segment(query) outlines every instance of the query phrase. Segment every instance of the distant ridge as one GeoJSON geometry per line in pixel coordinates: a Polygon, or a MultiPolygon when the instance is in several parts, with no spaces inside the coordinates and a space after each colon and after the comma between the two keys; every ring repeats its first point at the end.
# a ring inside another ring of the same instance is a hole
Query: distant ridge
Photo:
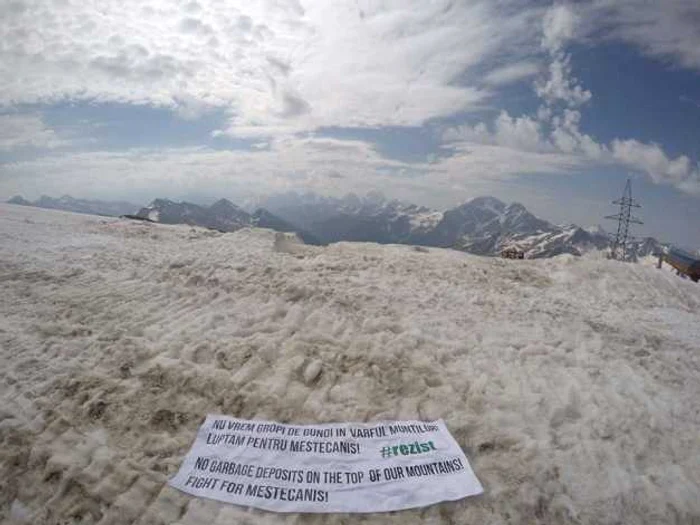
{"type": "Polygon", "coordinates": [[[166,199],[156,199],[147,206],[138,211],[137,217],[166,224],[186,224],[205,227],[224,232],[231,232],[246,227],[257,227],[271,229],[282,232],[295,232],[307,244],[320,244],[319,240],[312,234],[262,208],[257,209],[254,213],[250,214],[227,199],[221,199],[210,206],[203,206],[187,202],[177,202],[166,199]]]}
{"type": "MultiPolygon", "coordinates": [[[[262,204],[277,215],[304,228],[325,243],[345,241],[409,244],[450,248],[480,255],[497,256],[506,248],[516,247],[522,250],[528,258],[542,258],[565,254],[581,255],[588,251],[606,249],[610,244],[609,237],[600,227],[585,229],[575,225],[557,226],[535,216],[519,203],[507,204],[494,197],[479,197],[444,212],[385,198],[381,193],[373,192],[364,197],[353,194],[340,198],[325,197],[312,193],[299,194],[295,192],[270,196],[262,204]]],[[[635,244],[634,251],[638,257],[650,255],[662,246],[654,238],[645,238],[635,244]]]]}
{"type": "Polygon", "coordinates": [[[124,201],[110,201],[79,199],[74,198],[69,195],[64,195],[59,198],[54,198],[44,195],[32,203],[21,196],[17,195],[6,201],[11,204],[29,206],[88,214],[108,216],[118,216],[136,213],[140,206],[124,201]]]}
{"type": "MultiPolygon", "coordinates": [[[[371,192],[363,197],[352,193],[340,198],[320,196],[314,193],[291,193],[272,195],[261,201],[261,206],[251,213],[226,199],[220,199],[210,206],[159,198],[142,208],[130,203],[80,199],[65,195],[57,199],[45,196],[31,203],[18,194],[7,201],[13,204],[108,216],[126,216],[168,224],[190,224],[230,232],[245,227],[261,227],[283,232],[295,232],[307,244],[324,244],[345,241],[403,244],[449,248],[484,256],[498,256],[505,249],[515,247],[523,251],[527,258],[544,258],[564,254],[581,255],[591,250],[604,250],[610,246],[609,235],[599,226],[584,229],[576,225],[555,225],[533,215],[520,203],[506,203],[490,196],[478,197],[444,212],[395,200],[388,200],[380,192],[371,192]]],[[[637,259],[657,253],[665,246],[654,238],[647,237],[633,243],[632,252],[637,259]]]]}

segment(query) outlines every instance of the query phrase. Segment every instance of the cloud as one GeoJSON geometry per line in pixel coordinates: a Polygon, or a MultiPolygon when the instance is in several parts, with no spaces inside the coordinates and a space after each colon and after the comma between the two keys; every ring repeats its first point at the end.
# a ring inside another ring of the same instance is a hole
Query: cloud
{"type": "Polygon", "coordinates": [[[0,151],[11,151],[23,148],[45,148],[52,149],[67,145],[69,142],[59,137],[55,131],[47,126],[39,114],[6,114],[0,116],[0,151]]]}
{"type": "Polygon", "coordinates": [[[700,109],[700,102],[686,96],[680,96],[679,99],[680,101],[685,102],[694,106],[699,109],[700,109]]]}
{"type": "Polygon", "coordinates": [[[307,137],[278,139],[269,144],[267,148],[253,151],[241,150],[228,151],[205,148],[183,148],[156,150],[136,149],[115,151],[72,152],[0,165],[0,193],[33,195],[38,187],[48,193],[70,193],[89,196],[114,195],[124,197],[131,195],[166,196],[178,196],[195,191],[207,192],[211,195],[250,195],[301,188],[333,189],[333,182],[340,181],[356,190],[373,179],[382,179],[377,173],[394,173],[403,169],[413,169],[410,165],[382,158],[368,142],[307,137]]]}
{"type": "Polygon", "coordinates": [[[443,134],[443,139],[452,143],[462,142],[476,144],[499,146],[522,152],[551,152],[555,150],[543,136],[540,122],[527,116],[513,117],[503,110],[494,121],[490,128],[482,122],[474,126],[464,125],[446,130],[443,134]]]}
{"type": "Polygon", "coordinates": [[[673,185],[689,193],[700,194],[700,165],[693,165],[689,158],[685,156],[680,156],[675,159],[670,159],[658,144],[647,144],[634,140],[614,140],[611,146],[612,154],[614,158],[627,165],[649,174],[654,182],[673,185]]]}
{"type": "Polygon", "coordinates": [[[594,0],[585,10],[589,19],[587,24],[590,32],[599,35],[602,28],[605,38],[620,40],[636,46],[649,56],[670,62],[676,66],[700,71],[700,4],[695,0],[665,0],[657,2],[650,2],[646,0],[594,0]]]}
{"type": "Polygon", "coordinates": [[[581,114],[578,110],[564,109],[563,115],[551,117],[551,122],[552,128],[550,136],[551,143],[558,150],[565,153],[580,153],[594,160],[603,160],[607,151],[607,147],[598,143],[591,137],[581,132],[579,128],[581,118],[581,114]]]}
{"type": "Polygon", "coordinates": [[[583,155],[596,160],[601,160],[606,149],[589,136],[580,131],[581,112],[577,110],[591,99],[592,93],[582,87],[577,79],[573,76],[570,56],[566,51],[569,42],[577,36],[580,17],[572,6],[562,4],[550,7],[542,16],[540,47],[548,56],[549,64],[545,73],[533,83],[534,90],[543,103],[535,116],[513,117],[503,110],[490,127],[483,123],[472,126],[463,126],[447,130],[443,135],[444,140],[498,146],[522,152],[549,153],[559,153],[567,155],[583,155]]]}
{"type": "Polygon", "coordinates": [[[18,0],[1,7],[0,39],[7,44],[0,49],[0,105],[77,99],[183,108],[180,113],[189,116],[197,104],[227,109],[231,122],[223,131],[232,135],[276,135],[311,130],[326,126],[363,127],[420,125],[427,120],[473,109],[492,95],[473,72],[497,55],[509,57],[500,72],[491,72],[492,86],[531,74],[532,66],[521,62],[532,50],[536,38],[532,23],[542,9],[527,7],[517,0],[459,2],[410,0],[377,3],[360,0],[340,0],[336,2],[284,0],[234,3],[211,0],[179,3],[148,0],[127,6],[115,0],[85,0],[62,7],[53,3],[18,0]]]}
{"type": "MultiPolygon", "coordinates": [[[[609,144],[602,144],[580,130],[582,115],[580,108],[591,99],[592,93],[584,88],[573,75],[570,56],[566,51],[568,43],[586,31],[581,27],[583,18],[591,14],[574,12],[575,6],[559,5],[549,9],[543,17],[541,46],[550,57],[549,72],[534,82],[534,90],[543,103],[535,116],[522,115],[515,118],[503,110],[490,125],[484,122],[450,128],[443,132],[443,139],[453,147],[471,152],[482,151],[485,145],[509,150],[509,157],[521,159],[514,152],[537,154],[528,158],[529,162],[536,161],[544,172],[550,166],[564,166],[568,160],[573,167],[587,162],[622,165],[629,169],[644,172],[656,183],[672,185],[688,193],[700,193],[700,166],[694,165],[686,155],[672,160],[659,145],[643,143],[632,139],[615,139],[609,144]]],[[[511,164],[513,170],[519,169],[511,164]]]]}
{"type": "Polygon", "coordinates": [[[591,92],[582,88],[577,79],[572,75],[571,58],[565,51],[566,45],[575,37],[575,31],[579,18],[571,6],[559,5],[551,8],[546,12],[543,21],[543,35],[541,43],[542,48],[547,51],[551,58],[546,78],[538,79],[535,83],[535,90],[538,96],[544,100],[546,104],[551,105],[561,102],[572,108],[581,106],[590,100],[592,96],[591,92]]]}
{"type": "Polygon", "coordinates": [[[431,174],[431,179],[441,181],[444,186],[463,191],[477,181],[484,182],[514,179],[523,174],[531,173],[559,175],[582,169],[588,163],[587,159],[577,156],[562,154],[556,151],[526,151],[496,144],[490,145],[477,145],[464,142],[450,145],[457,150],[455,154],[440,161],[435,167],[435,173],[431,174]]]}
{"type": "Polygon", "coordinates": [[[464,126],[444,132],[452,154],[421,163],[402,162],[383,157],[372,144],[362,140],[344,140],[326,137],[280,137],[251,150],[224,151],[207,148],[186,148],[157,150],[135,149],[120,151],[69,152],[0,165],[0,194],[11,195],[19,193],[32,198],[39,187],[46,193],[72,193],[80,196],[104,198],[123,198],[144,201],[160,196],[175,198],[197,194],[205,198],[227,196],[239,201],[273,192],[306,189],[332,194],[340,194],[378,189],[404,199],[436,206],[450,205],[526,173],[566,174],[590,168],[591,162],[615,162],[652,173],[656,182],[673,184],[689,192],[698,187],[698,174],[687,158],[668,159],[660,148],[632,141],[615,141],[610,150],[578,132],[578,112],[570,111],[556,129],[569,131],[571,144],[565,146],[546,133],[544,124],[528,116],[515,117],[503,112],[489,125],[464,126]],[[588,148],[597,148],[595,156],[588,148]]]}
{"type": "MultiPolygon", "coordinates": [[[[410,201],[436,206],[456,204],[469,196],[488,191],[488,185],[511,179],[523,173],[563,173],[582,163],[569,155],[520,151],[502,145],[454,144],[451,156],[435,158],[431,162],[411,163],[384,158],[371,143],[360,140],[343,140],[325,137],[283,137],[271,141],[264,149],[225,151],[206,148],[187,148],[155,150],[135,149],[117,152],[109,151],[67,153],[0,165],[0,195],[22,194],[32,199],[40,187],[43,193],[70,193],[78,196],[146,201],[158,196],[177,198],[194,194],[207,198],[226,196],[238,201],[275,192],[294,190],[313,190],[326,194],[364,193],[373,189],[410,201]]],[[[503,117],[503,126],[514,134],[522,124],[516,119],[503,117]]]]}
{"type": "Polygon", "coordinates": [[[553,7],[547,10],[543,19],[543,29],[542,46],[553,54],[560,52],[567,43],[574,37],[577,21],[577,17],[572,8],[572,7],[562,4],[553,7]]]}
{"type": "MultiPolygon", "coordinates": [[[[700,187],[700,174],[698,168],[692,166],[689,158],[681,156],[674,160],[669,158],[660,146],[632,140],[615,139],[607,147],[580,131],[581,112],[577,109],[591,99],[593,93],[584,89],[573,75],[569,56],[565,51],[568,42],[577,37],[582,30],[580,21],[582,16],[591,16],[590,12],[579,15],[574,6],[561,5],[550,8],[544,17],[542,45],[552,57],[547,80],[534,83],[536,92],[546,105],[540,109],[539,118],[552,126],[549,141],[560,152],[571,154],[580,154],[593,160],[605,162],[612,160],[648,174],[654,182],[671,184],[686,192],[696,193],[700,187]],[[556,102],[562,102],[567,106],[561,111],[557,111],[556,102]]],[[[687,14],[693,10],[688,2],[674,0],[663,4],[663,10],[669,7],[668,13],[664,14],[659,10],[660,4],[630,0],[616,0],[614,6],[611,2],[600,1],[592,8],[598,10],[605,8],[610,15],[611,9],[618,25],[612,32],[624,38],[642,38],[642,34],[636,34],[634,28],[644,27],[653,37],[645,44],[651,53],[666,53],[657,45],[662,40],[674,42],[672,49],[679,40],[658,37],[667,34],[668,24],[679,27],[684,26],[676,16],[681,10],[687,14]],[[654,24],[654,18],[658,18],[659,24],[654,24]]],[[[700,7],[695,3],[695,12],[700,22],[700,7]]],[[[698,45],[700,45],[700,32],[695,31],[698,45]]],[[[687,57],[681,52],[678,57],[687,57]]]]}
{"type": "Polygon", "coordinates": [[[443,138],[449,145],[465,155],[456,154],[458,160],[452,159],[445,162],[446,166],[466,162],[472,166],[485,164],[490,155],[499,158],[501,162],[488,161],[490,172],[496,171],[502,175],[530,172],[553,173],[580,168],[592,162],[600,164],[614,164],[647,174],[654,183],[671,185],[687,193],[700,195],[700,165],[694,165],[687,156],[680,156],[674,159],[670,158],[659,145],[643,143],[632,139],[625,140],[615,139],[608,145],[600,143],[579,129],[581,114],[578,110],[565,109],[561,115],[552,116],[544,107],[539,112],[545,112],[545,121],[551,121],[548,134],[542,122],[528,116],[512,117],[503,111],[489,127],[484,122],[471,126],[459,126],[444,130],[443,138]]]}
{"type": "Polygon", "coordinates": [[[524,80],[533,76],[539,73],[541,69],[538,63],[528,61],[524,61],[497,68],[488,73],[483,79],[483,83],[494,86],[501,86],[524,80]]]}
{"type": "MultiPolygon", "coordinates": [[[[466,125],[450,128],[443,132],[443,140],[452,145],[463,143],[472,145],[476,144],[498,146],[520,152],[528,152],[544,154],[559,154],[583,157],[593,161],[609,162],[608,148],[598,143],[591,137],[581,132],[579,128],[581,113],[575,110],[564,109],[561,115],[555,115],[545,107],[541,107],[539,113],[540,118],[535,118],[525,115],[514,117],[502,111],[489,127],[482,122],[472,126],[466,125]]],[[[572,159],[568,162],[573,165],[584,162],[584,158],[572,159]]]]}
{"type": "Polygon", "coordinates": [[[572,70],[569,56],[559,53],[553,57],[548,69],[549,75],[546,79],[540,80],[535,83],[535,87],[537,95],[550,105],[561,101],[570,107],[578,107],[589,101],[592,97],[592,93],[581,86],[576,78],[572,76],[572,70]]]}
{"type": "MultiPolygon", "coordinates": [[[[355,190],[377,185],[410,193],[462,191],[477,180],[513,176],[525,172],[560,173],[591,162],[617,162],[649,173],[654,180],[692,190],[697,170],[685,156],[670,160],[661,147],[623,139],[604,145],[581,130],[586,105],[593,95],[575,76],[567,46],[577,40],[620,39],[682,67],[700,68],[696,1],[595,0],[544,7],[542,2],[475,0],[470,2],[406,0],[339,0],[335,2],[286,0],[232,3],[213,0],[170,2],[147,0],[128,6],[116,0],[87,0],[64,4],[15,0],[0,6],[0,107],[74,99],[165,106],[187,119],[197,119],[213,111],[226,113],[229,123],[212,134],[261,138],[251,151],[224,152],[207,149],[78,153],[0,166],[3,174],[94,191],[107,184],[128,193],[130,185],[152,194],[209,186],[216,192],[276,190],[304,184],[314,188],[355,190]],[[498,106],[498,89],[534,77],[533,87],[542,104],[536,115],[513,115],[503,111],[490,121],[446,130],[443,136],[454,154],[426,163],[403,163],[383,158],[369,142],[324,140],[312,134],[322,127],[420,126],[428,121],[498,106]]],[[[0,135],[0,150],[28,146],[56,148],[62,141],[38,116],[6,116],[0,135]]],[[[24,182],[4,177],[5,186],[24,182]]]]}

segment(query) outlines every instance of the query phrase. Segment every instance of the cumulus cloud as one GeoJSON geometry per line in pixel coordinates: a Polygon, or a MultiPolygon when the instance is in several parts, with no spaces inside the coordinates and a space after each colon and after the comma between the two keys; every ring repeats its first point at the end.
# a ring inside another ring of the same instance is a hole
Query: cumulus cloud
{"type": "Polygon", "coordinates": [[[646,173],[657,183],[668,183],[690,192],[696,192],[700,184],[700,176],[687,157],[683,156],[671,160],[658,145],[641,143],[635,140],[614,140],[609,147],[600,143],[580,130],[582,114],[578,108],[588,102],[592,96],[591,92],[584,89],[572,74],[569,55],[565,52],[568,42],[576,36],[578,16],[569,5],[559,5],[549,9],[543,18],[543,27],[541,44],[551,58],[548,75],[534,83],[536,94],[544,101],[535,118],[527,116],[513,117],[502,111],[490,127],[483,123],[472,126],[461,126],[447,130],[443,136],[446,141],[498,146],[523,152],[554,153],[577,156],[601,162],[617,162],[646,173]]]}
{"type": "Polygon", "coordinates": [[[564,109],[563,114],[551,117],[552,130],[550,137],[553,145],[560,151],[567,153],[581,153],[593,159],[598,160],[602,159],[607,150],[605,146],[597,143],[593,138],[585,134],[580,131],[581,112],[576,110],[564,109]]]}
{"type": "Polygon", "coordinates": [[[548,69],[549,75],[546,79],[536,82],[535,86],[538,96],[549,104],[554,104],[561,101],[570,107],[578,107],[589,101],[592,97],[592,93],[581,86],[576,78],[572,76],[572,69],[569,56],[559,53],[553,57],[548,69]]]}
{"type": "Polygon", "coordinates": [[[603,164],[617,164],[647,174],[655,183],[672,185],[687,193],[700,194],[700,165],[694,165],[686,155],[671,159],[659,145],[642,143],[636,140],[613,140],[610,145],[601,144],[579,130],[580,111],[565,109],[561,116],[552,116],[541,108],[552,122],[549,134],[545,133],[543,124],[538,120],[527,116],[513,117],[503,111],[489,127],[482,122],[472,126],[461,126],[448,129],[443,133],[443,139],[461,153],[444,164],[451,166],[467,164],[473,167],[479,164],[487,164],[486,159],[490,159],[488,169],[504,175],[509,173],[537,172],[542,173],[581,168],[592,161],[603,164]]]}
{"type": "Polygon", "coordinates": [[[0,116],[0,151],[10,151],[22,148],[55,148],[69,144],[66,140],[60,138],[56,132],[45,124],[42,118],[39,114],[6,114],[0,116]]]}
{"type": "Polygon", "coordinates": [[[540,119],[524,115],[515,118],[506,112],[501,112],[489,127],[482,122],[472,126],[466,125],[450,128],[443,132],[443,139],[452,144],[463,142],[471,144],[493,145],[523,152],[532,152],[546,154],[582,155],[589,159],[603,162],[609,159],[607,147],[598,143],[591,137],[581,132],[579,128],[581,113],[575,110],[564,109],[562,115],[553,115],[545,106],[538,112],[540,119]]]}
{"type": "Polygon", "coordinates": [[[553,149],[543,136],[540,122],[527,116],[513,117],[503,110],[489,128],[484,122],[472,126],[466,125],[450,128],[443,133],[443,139],[451,143],[464,142],[468,143],[499,146],[523,152],[542,152],[553,151],[553,149]]]}
{"type": "Polygon", "coordinates": [[[603,164],[616,164],[647,174],[655,183],[672,185],[687,193],[700,194],[700,165],[694,164],[686,155],[671,159],[659,145],[643,143],[632,139],[625,140],[615,139],[608,145],[600,143],[579,129],[581,114],[578,110],[565,109],[561,115],[553,115],[544,106],[539,113],[545,117],[538,120],[525,115],[516,118],[503,111],[489,127],[484,122],[471,126],[467,125],[450,128],[443,132],[443,138],[447,143],[468,155],[458,155],[457,165],[468,160],[473,167],[476,155],[480,157],[482,162],[491,155],[500,159],[499,163],[491,161],[489,168],[505,175],[510,169],[513,173],[524,172],[554,172],[558,169],[577,169],[592,161],[603,164]],[[546,130],[542,120],[551,121],[546,130]]]}
{"type": "Polygon", "coordinates": [[[576,109],[589,101],[592,96],[591,92],[584,89],[573,75],[569,56],[566,52],[567,43],[576,36],[578,16],[569,5],[557,5],[547,10],[543,16],[542,27],[541,47],[548,55],[550,63],[546,73],[534,83],[535,92],[543,102],[536,117],[527,116],[513,117],[503,110],[490,128],[483,123],[451,129],[444,133],[444,138],[451,141],[462,140],[469,142],[502,146],[520,151],[535,152],[560,152],[566,154],[584,154],[592,158],[600,159],[605,148],[580,131],[581,112],[576,109]]]}
{"type": "Polygon", "coordinates": [[[576,28],[579,18],[573,7],[566,5],[559,5],[551,8],[546,12],[543,21],[543,35],[541,44],[543,49],[547,51],[551,59],[548,70],[548,76],[535,82],[536,93],[549,105],[561,102],[570,107],[578,107],[589,101],[592,96],[591,92],[583,88],[572,74],[571,57],[565,51],[567,43],[574,38],[576,28]]]}
{"type": "Polygon", "coordinates": [[[658,183],[670,184],[690,193],[700,194],[700,165],[693,165],[689,158],[685,156],[680,156],[674,159],[669,158],[662,148],[656,144],[647,144],[634,140],[614,140],[611,147],[613,157],[627,165],[649,174],[654,181],[658,183]]]}
{"type": "MultiPolygon", "coordinates": [[[[646,44],[648,52],[662,54],[674,54],[682,62],[688,62],[688,55],[678,43],[689,34],[681,30],[682,38],[662,38],[658,35],[669,35],[669,26],[684,27],[676,18],[680,11],[690,15],[692,10],[700,22],[700,7],[696,2],[694,10],[686,1],[673,1],[661,4],[631,0],[616,0],[614,4],[606,0],[600,0],[592,6],[585,7],[580,15],[572,5],[561,5],[550,8],[544,17],[542,46],[547,50],[552,58],[547,79],[535,83],[535,90],[545,104],[538,113],[539,119],[549,123],[551,127],[549,142],[562,153],[580,154],[597,161],[613,160],[646,173],[656,182],[671,184],[685,191],[697,192],[700,178],[697,167],[692,166],[689,158],[683,156],[671,160],[658,144],[647,144],[634,140],[615,140],[608,146],[599,143],[580,131],[581,113],[578,108],[590,100],[593,93],[584,89],[572,74],[571,57],[566,52],[567,43],[586,30],[582,17],[591,17],[591,10],[605,10],[615,16],[617,23],[614,34],[641,42],[642,33],[636,33],[637,29],[644,27],[652,37],[646,44]],[[557,102],[567,105],[561,112],[557,110],[557,102]],[[665,49],[660,41],[672,42],[665,49]],[[657,16],[660,23],[653,22],[657,16]]],[[[700,31],[695,31],[697,42],[700,46],[700,31]]]]}
{"type": "MultiPolygon", "coordinates": [[[[700,168],[686,156],[671,159],[659,145],[642,143],[636,140],[615,139],[609,144],[602,144],[581,130],[582,108],[592,97],[592,93],[584,88],[573,74],[567,47],[572,40],[583,37],[591,29],[585,25],[594,18],[590,9],[600,9],[605,3],[600,1],[592,7],[583,8],[564,4],[551,7],[543,16],[541,46],[551,60],[547,72],[534,83],[534,90],[543,102],[535,116],[522,115],[514,117],[503,111],[489,124],[483,122],[449,128],[443,134],[443,139],[452,145],[475,152],[475,145],[498,147],[520,152],[539,154],[529,158],[530,162],[537,160],[546,172],[548,154],[557,158],[552,165],[563,165],[562,156],[569,158],[572,166],[589,161],[620,165],[646,173],[656,183],[672,185],[688,193],[700,193],[700,168]]],[[[625,13],[634,2],[623,0],[618,7],[621,13],[625,13]]],[[[670,8],[673,13],[684,2],[677,2],[670,8]]],[[[517,158],[512,152],[509,158],[517,158]]]]}
{"type": "Polygon", "coordinates": [[[543,18],[543,29],[542,46],[553,54],[562,51],[563,47],[574,37],[576,28],[577,17],[571,7],[564,4],[551,7],[545,14],[543,18]]]}

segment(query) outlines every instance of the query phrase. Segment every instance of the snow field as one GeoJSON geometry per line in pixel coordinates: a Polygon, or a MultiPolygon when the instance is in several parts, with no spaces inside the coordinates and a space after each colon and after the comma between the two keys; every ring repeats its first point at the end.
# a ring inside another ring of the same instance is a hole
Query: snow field
{"type": "Polygon", "coordinates": [[[0,204],[0,520],[6,523],[75,524],[374,523],[694,523],[700,518],[700,286],[651,267],[567,256],[547,260],[521,261],[482,258],[448,250],[342,243],[323,248],[304,246],[292,236],[248,228],[229,235],[185,226],[157,225],[0,204]],[[279,515],[193,498],[164,485],[180,464],[207,412],[296,423],[444,418],[485,488],[484,496],[412,511],[370,515],[279,515]]]}

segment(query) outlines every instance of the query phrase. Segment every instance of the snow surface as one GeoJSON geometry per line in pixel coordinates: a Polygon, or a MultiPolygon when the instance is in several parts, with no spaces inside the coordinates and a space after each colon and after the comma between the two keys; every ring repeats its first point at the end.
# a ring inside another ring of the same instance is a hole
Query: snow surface
{"type": "Polygon", "coordinates": [[[169,226],[0,204],[0,519],[3,523],[189,525],[308,523],[486,523],[668,524],[699,522],[700,510],[700,286],[654,267],[567,256],[546,260],[510,261],[436,249],[344,243],[323,247],[305,247],[295,237],[252,228],[226,234],[185,226],[169,226]],[[278,515],[191,497],[167,486],[207,412],[299,423],[444,418],[486,489],[483,496],[412,511],[371,515],[278,515]]]}

